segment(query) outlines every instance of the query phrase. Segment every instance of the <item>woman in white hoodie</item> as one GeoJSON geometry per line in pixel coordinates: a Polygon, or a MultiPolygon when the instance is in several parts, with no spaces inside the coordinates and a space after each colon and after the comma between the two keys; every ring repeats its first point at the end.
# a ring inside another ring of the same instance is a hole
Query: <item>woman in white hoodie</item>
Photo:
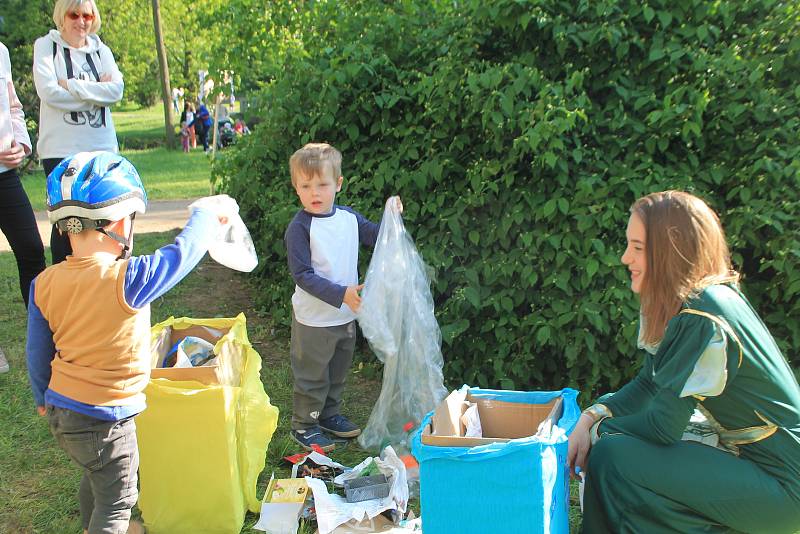
{"type": "MultiPolygon", "coordinates": [[[[57,0],[54,7],[53,20],[57,28],[35,41],[33,71],[35,84],[40,100],[39,136],[37,150],[47,176],[64,158],[83,151],[106,151],[117,152],[117,140],[110,108],[122,99],[124,86],[123,79],[111,51],[96,34],[101,24],[99,10],[93,0],[57,0]]],[[[53,263],[58,263],[71,253],[68,240],[53,226],[50,242],[53,263]]]]}

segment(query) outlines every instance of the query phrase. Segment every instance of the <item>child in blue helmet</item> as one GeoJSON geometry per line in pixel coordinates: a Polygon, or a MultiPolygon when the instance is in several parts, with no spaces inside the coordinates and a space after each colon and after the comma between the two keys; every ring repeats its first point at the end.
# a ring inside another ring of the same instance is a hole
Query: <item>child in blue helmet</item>
{"type": "Polygon", "coordinates": [[[64,160],[46,179],[49,220],[69,236],[73,254],[64,261],[45,270],[31,284],[28,317],[27,356],[30,380],[38,413],[48,417],[51,431],[62,449],[83,469],[79,498],[84,533],[143,532],[141,524],[130,521],[131,509],[137,500],[138,453],[134,417],[145,408],[144,389],[150,377],[150,303],[176,285],[205,256],[209,235],[214,235],[229,214],[235,212],[235,202],[227,197],[221,202],[201,200],[192,205],[191,217],[173,244],[161,248],[151,255],[131,257],[134,216],[146,210],[147,196],[136,169],[125,158],[108,152],[80,153],[64,160]]]}

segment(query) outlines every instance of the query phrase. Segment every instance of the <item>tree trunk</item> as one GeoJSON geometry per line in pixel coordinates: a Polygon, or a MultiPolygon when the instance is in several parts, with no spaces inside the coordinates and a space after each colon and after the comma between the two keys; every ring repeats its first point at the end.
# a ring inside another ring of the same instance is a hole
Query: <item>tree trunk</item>
{"type": "Polygon", "coordinates": [[[160,11],[160,4],[159,0],[152,0],[152,6],[157,54],[160,68],[159,72],[161,80],[162,98],[164,108],[165,124],[166,144],[168,149],[176,149],[176,144],[175,134],[172,119],[171,91],[170,87],[168,63],[163,38],[160,11]]]}

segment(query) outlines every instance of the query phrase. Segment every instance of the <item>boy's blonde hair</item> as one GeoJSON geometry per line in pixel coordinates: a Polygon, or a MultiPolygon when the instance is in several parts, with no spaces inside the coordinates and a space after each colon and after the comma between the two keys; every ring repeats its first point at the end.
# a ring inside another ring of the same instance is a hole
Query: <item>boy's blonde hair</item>
{"type": "Polygon", "coordinates": [[[324,176],[326,172],[330,172],[335,182],[341,176],[341,167],[342,155],[337,149],[326,143],[308,143],[292,155],[289,161],[292,185],[296,185],[299,178],[304,178],[316,176],[324,176]]]}
{"type": "Polygon", "coordinates": [[[58,30],[61,31],[68,13],[72,11],[77,11],[83,4],[87,3],[92,7],[92,11],[94,18],[89,28],[88,33],[95,34],[100,30],[101,24],[101,19],[99,10],[94,0],[57,0],[55,4],[52,18],[58,30]]]}

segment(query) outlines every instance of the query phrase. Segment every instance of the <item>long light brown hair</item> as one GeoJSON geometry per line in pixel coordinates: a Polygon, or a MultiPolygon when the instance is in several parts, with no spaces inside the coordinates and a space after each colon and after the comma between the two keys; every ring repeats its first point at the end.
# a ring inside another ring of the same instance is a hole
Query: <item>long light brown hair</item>
{"type": "Polygon", "coordinates": [[[642,338],[646,343],[656,343],[662,339],[668,321],[678,312],[681,305],[686,299],[711,285],[725,283],[738,283],[739,275],[731,266],[730,255],[722,225],[716,213],[701,199],[691,194],[679,191],[666,191],[647,195],[635,201],[630,212],[640,216],[645,228],[645,248],[647,265],[640,293],[641,310],[645,320],[642,338]]]}

